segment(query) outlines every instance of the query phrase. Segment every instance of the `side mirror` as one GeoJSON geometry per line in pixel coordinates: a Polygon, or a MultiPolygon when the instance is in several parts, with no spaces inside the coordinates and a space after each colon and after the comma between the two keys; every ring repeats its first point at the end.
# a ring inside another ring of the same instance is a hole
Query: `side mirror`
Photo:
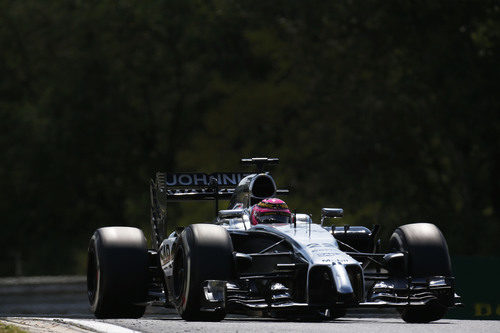
{"type": "Polygon", "coordinates": [[[301,222],[312,223],[312,219],[310,215],[306,214],[298,213],[294,215],[295,217],[295,221],[297,222],[301,222]]]}
{"type": "Polygon", "coordinates": [[[328,217],[331,218],[340,218],[344,216],[344,213],[342,208],[322,208],[322,218],[328,217]]]}
{"type": "Polygon", "coordinates": [[[323,226],[324,220],[327,218],[341,218],[344,216],[343,209],[341,208],[322,208],[321,221],[321,226],[323,226]]]}
{"type": "Polygon", "coordinates": [[[244,214],[244,210],[242,209],[236,209],[232,210],[220,210],[218,213],[218,218],[221,219],[227,219],[242,218],[244,214]]]}

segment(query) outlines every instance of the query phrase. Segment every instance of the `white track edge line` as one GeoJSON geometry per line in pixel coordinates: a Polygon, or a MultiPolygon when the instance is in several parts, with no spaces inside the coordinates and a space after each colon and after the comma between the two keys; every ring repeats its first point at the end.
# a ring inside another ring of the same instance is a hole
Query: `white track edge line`
{"type": "Polygon", "coordinates": [[[82,319],[60,318],[24,318],[29,319],[50,321],[59,322],[59,323],[77,327],[96,332],[115,333],[140,333],[139,331],[135,331],[124,327],[113,324],[104,323],[99,321],[94,321],[90,319],[82,319]]]}
{"type": "Polygon", "coordinates": [[[83,328],[88,329],[99,332],[114,333],[141,333],[138,331],[132,330],[124,327],[113,324],[106,323],[97,321],[87,320],[76,319],[62,318],[58,318],[58,321],[83,328]]]}

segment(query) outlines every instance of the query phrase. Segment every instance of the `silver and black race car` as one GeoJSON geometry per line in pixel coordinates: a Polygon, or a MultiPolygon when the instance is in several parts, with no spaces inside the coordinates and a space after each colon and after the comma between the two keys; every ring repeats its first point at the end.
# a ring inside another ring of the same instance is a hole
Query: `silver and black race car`
{"type": "Polygon", "coordinates": [[[309,214],[293,213],[289,223],[250,223],[251,208],[262,200],[287,194],[288,190],[278,189],[270,173],[263,170],[269,164],[277,163],[277,159],[267,158],[242,159],[244,164],[257,165],[256,173],[156,173],[156,180],[151,180],[151,249],[140,229],[128,227],[106,227],[98,229],[91,238],[88,251],[87,285],[91,309],[97,318],[127,317],[136,318],[143,316],[147,304],[174,307],[184,320],[220,321],[229,313],[296,319],[328,320],[344,316],[348,308],[365,307],[396,307],[406,322],[429,322],[442,318],[450,307],[460,305],[460,298],[455,293],[447,244],[441,232],[435,225],[426,223],[405,224],[396,229],[389,240],[390,253],[380,253],[380,241],[376,238],[378,225],[371,229],[361,226],[326,226],[325,220],[343,217],[343,210],[338,208],[322,208],[320,223],[314,223],[309,214]],[[179,227],[165,238],[168,201],[214,200],[216,217],[212,222],[179,227]],[[219,200],[229,200],[229,209],[219,210],[219,200]]]}

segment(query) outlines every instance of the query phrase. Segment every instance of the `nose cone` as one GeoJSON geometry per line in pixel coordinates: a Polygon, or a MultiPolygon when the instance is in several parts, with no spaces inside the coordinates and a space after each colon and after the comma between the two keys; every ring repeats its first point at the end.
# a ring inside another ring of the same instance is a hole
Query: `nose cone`
{"type": "Polygon", "coordinates": [[[339,294],[351,294],[353,293],[353,289],[350,281],[349,276],[344,266],[339,264],[335,264],[331,266],[332,274],[333,276],[336,289],[339,294]]]}

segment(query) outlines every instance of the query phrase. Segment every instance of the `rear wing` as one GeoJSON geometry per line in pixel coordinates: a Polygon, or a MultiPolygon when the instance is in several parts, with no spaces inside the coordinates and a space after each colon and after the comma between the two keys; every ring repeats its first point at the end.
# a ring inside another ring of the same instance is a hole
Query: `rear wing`
{"type": "Polygon", "coordinates": [[[245,177],[252,174],[243,172],[215,173],[210,174],[202,173],[173,173],[157,172],[154,180],[151,178],[150,187],[151,209],[151,225],[153,230],[152,241],[154,248],[157,250],[164,236],[166,227],[167,203],[170,202],[189,201],[204,200],[211,200],[215,201],[215,211],[218,212],[218,204],[219,200],[230,200],[239,182],[245,177]]]}
{"type": "MultiPolygon", "coordinates": [[[[218,204],[219,200],[230,200],[235,192],[235,190],[241,180],[247,176],[255,174],[255,172],[219,172],[210,174],[202,173],[175,173],[157,172],[154,181],[152,178],[150,184],[151,208],[151,223],[153,231],[152,238],[152,242],[155,249],[158,249],[164,236],[168,202],[190,201],[201,200],[211,200],[215,201],[215,215],[216,217],[219,209],[218,204]]],[[[255,165],[257,169],[257,173],[263,173],[264,166],[276,164],[280,161],[276,158],[262,158],[257,158],[241,159],[242,165],[255,165]]],[[[276,194],[287,194],[289,190],[277,190],[276,194]]]]}
{"type": "Polygon", "coordinates": [[[201,173],[166,173],[158,172],[156,175],[156,180],[152,185],[154,184],[160,196],[160,200],[164,202],[171,202],[189,200],[229,200],[234,192],[235,188],[244,177],[253,174],[242,172],[218,173],[209,174],[201,173]]]}

